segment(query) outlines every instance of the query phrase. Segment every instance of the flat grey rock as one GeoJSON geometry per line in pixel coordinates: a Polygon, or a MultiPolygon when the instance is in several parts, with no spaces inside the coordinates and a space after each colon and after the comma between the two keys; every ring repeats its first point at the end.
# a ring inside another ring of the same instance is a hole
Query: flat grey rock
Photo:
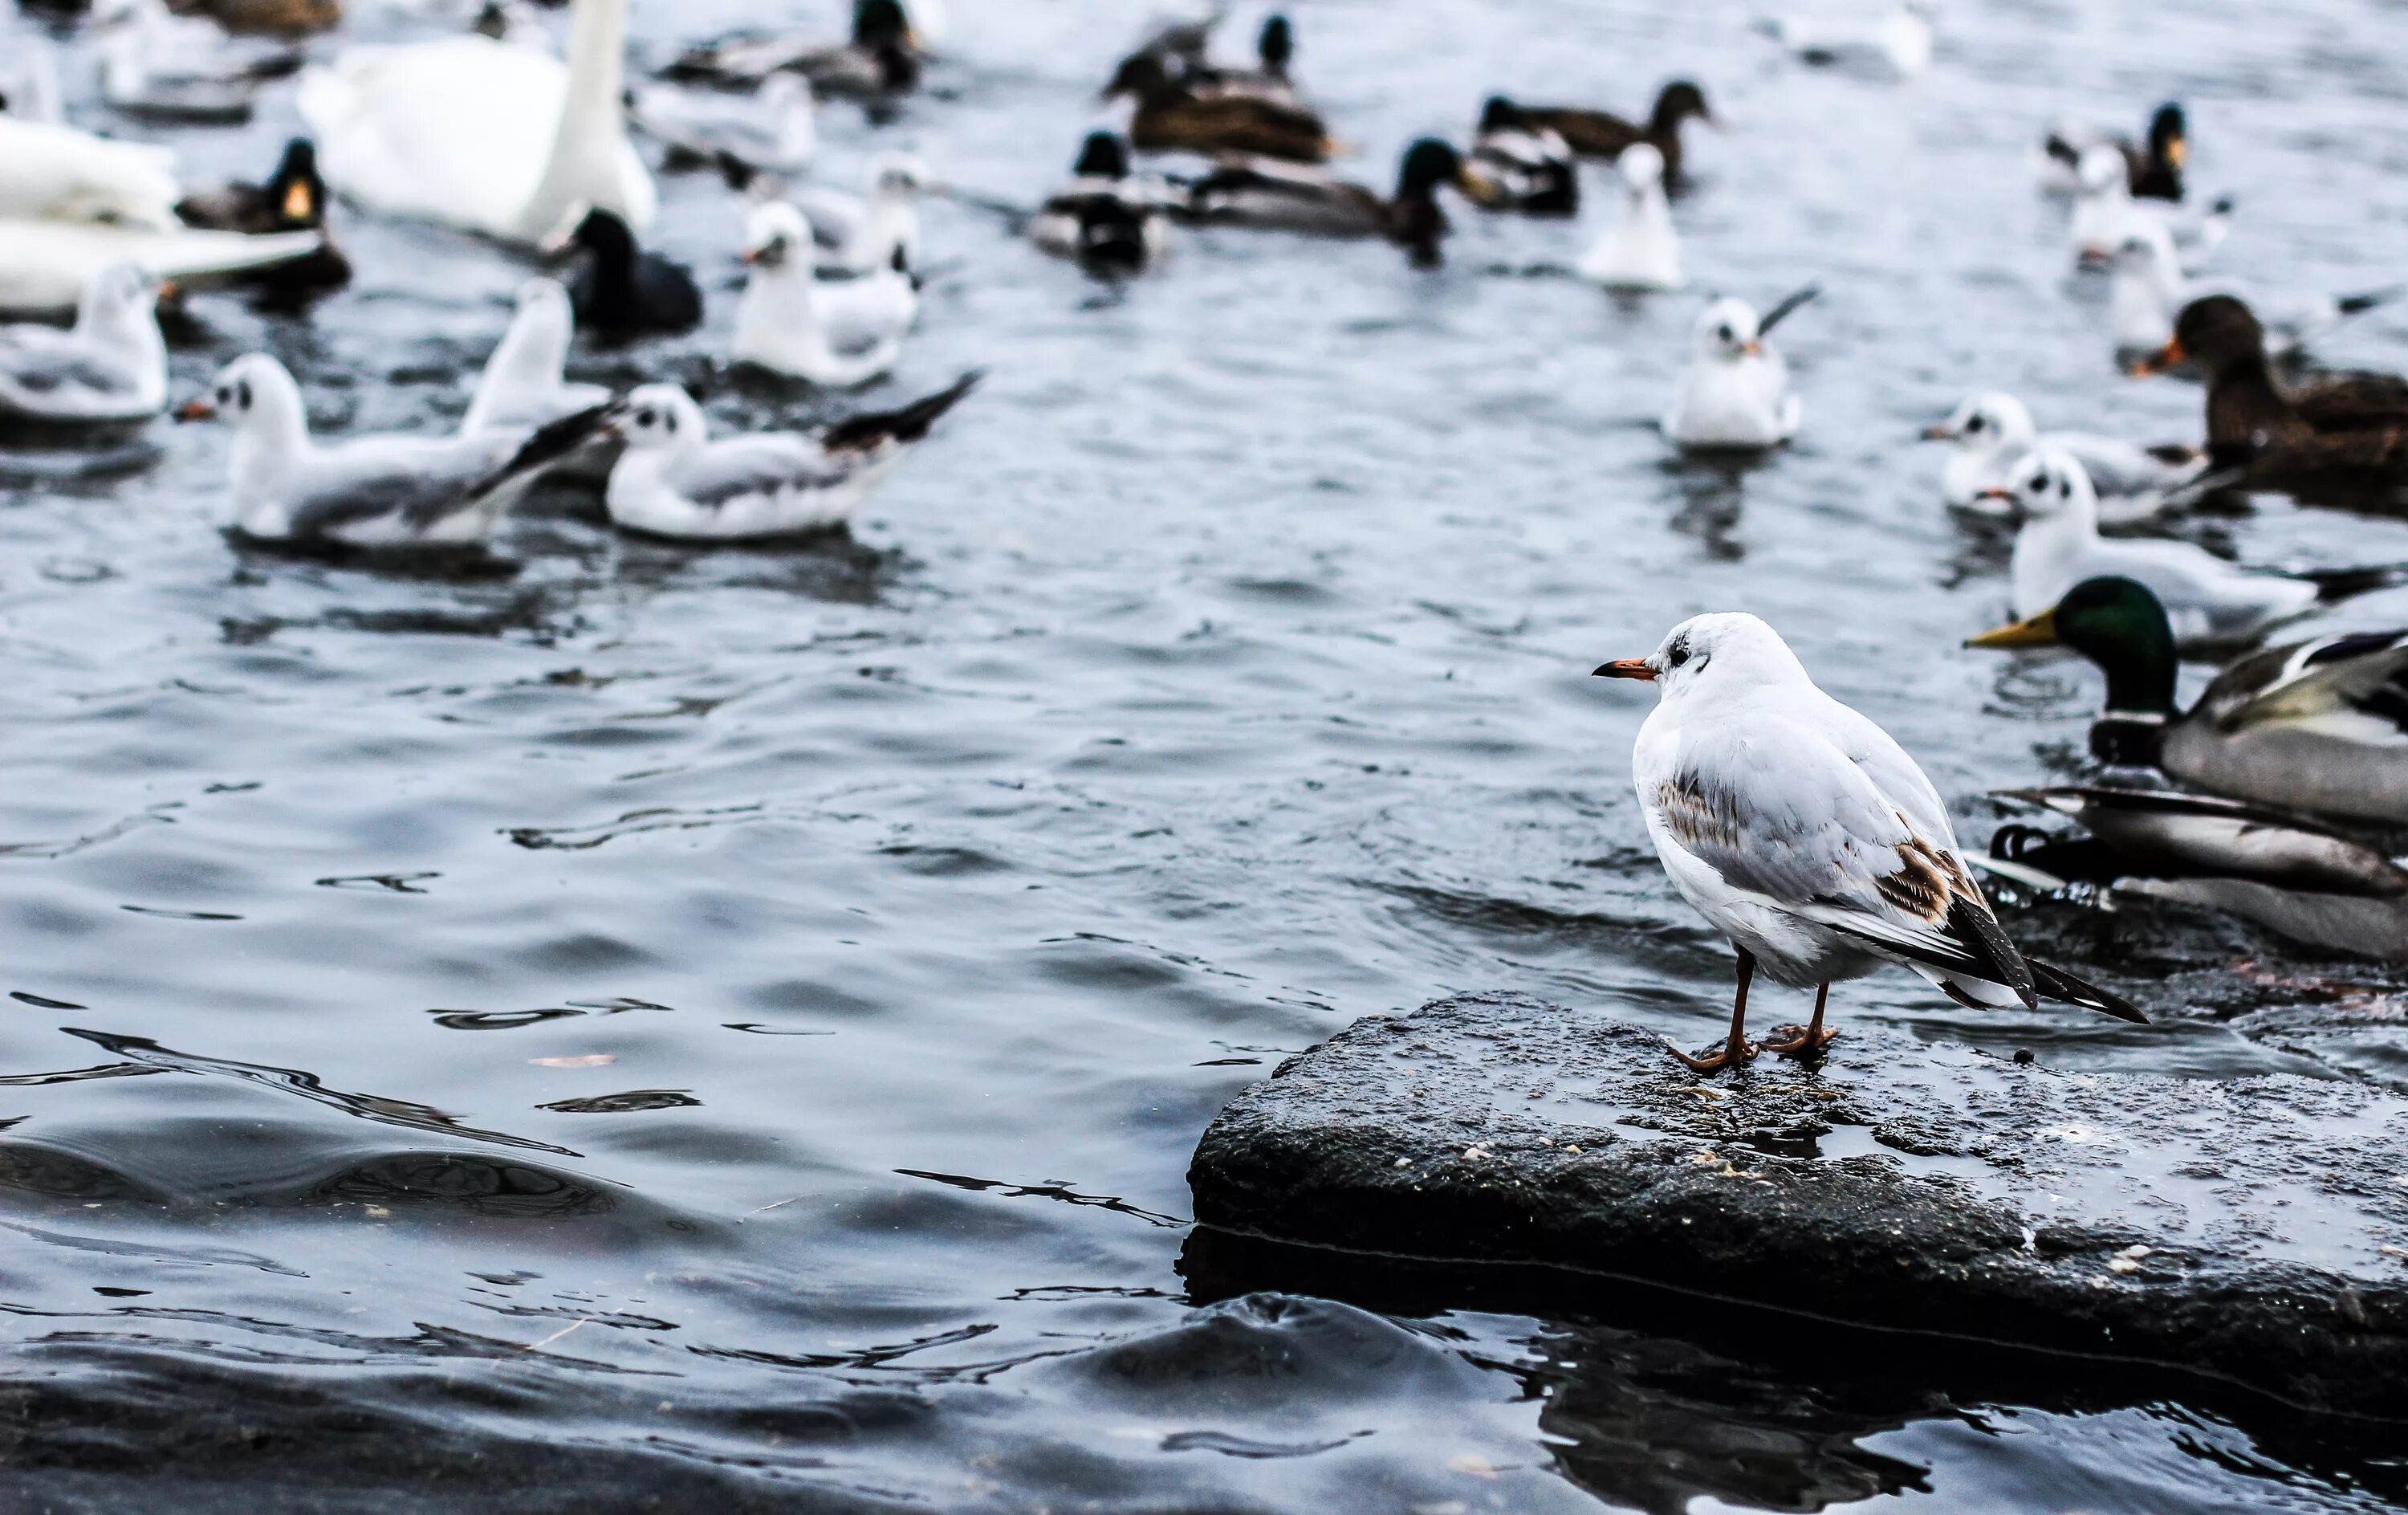
{"type": "Polygon", "coordinates": [[[2229,1082],[2057,1071],[1852,1024],[1815,1070],[1767,1055],[1743,1072],[1693,1075],[1642,1028],[1514,994],[1440,1000],[1409,1016],[1361,1020],[1235,1098],[1205,1133],[1189,1173],[1197,1221],[1273,1241],[1454,1263],[1517,1263],[1612,1275],[1857,1323],[2169,1365],[2215,1376],[2312,1409],[2408,1420],[2408,1100],[2360,1085],[2276,1075],[2229,1082]]]}

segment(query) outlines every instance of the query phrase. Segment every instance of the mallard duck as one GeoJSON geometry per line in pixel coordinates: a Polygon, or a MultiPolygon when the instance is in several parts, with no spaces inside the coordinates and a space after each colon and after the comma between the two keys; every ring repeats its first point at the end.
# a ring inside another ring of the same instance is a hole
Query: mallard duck
{"type": "Polygon", "coordinates": [[[1116,66],[1115,79],[1141,57],[1154,60],[1191,92],[1251,94],[1296,107],[1302,104],[1291,76],[1295,51],[1294,29],[1286,15],[1275,12],[1267,17],[1256,37],[1256,65],[1250,67],[1213,65],[1209,55],[1211,36],[1226,13],[1217,9],[1199,19],[1164,24],[1116,66]]]}
{"type": "Polygon", "coordinates": [[[1243,154],[1302,163],[1321,163],[1330,156],[1336,144],[1319,115],[1293,100],[1230,85],[1225,77],[1193,76],[1159,51],[1141,50],[1124,62],[1104,91],[1106,100],[1126,97],[1134,102],[1127,137],[1140,151],[1243,154]]]}
{"type": "Polygon", "coordinates": [[[1269,164],[1226,166],[1192,183],[1185,209],[1197,221],[1253,225],[1337,237],[1382,237],[1405,248],[1417,265],[1436,264],[1449,223],[1436,197],[1440,187],[1451,185],[1479,203],[1492,199],[1496,189],[1447,142],[1425,137],[1410,145],[1401,160],[1396,195],[1388,199],[1361,185],[1269,164]]]}
{"type": "Polygon", "coordinates": [[[1699,85],[1684,78],[1662,85],[1646,123],[1639,124],[1607,111],[1581,108],[1517,106],[1520,116],[1535,127],[1554,131],[1580,156],[1612,160],[1635,142],[1646,141],[1663,156],[1666,183],[1677,186],[1684,180],[1682,127],[1691,118],[1713,123],[1716,120],[1699,85]]]}
{"type": "Polygon", "coordinates": [[[305,231],[322,232],[321,246],[307,257],[242,276],[242,282],[282,294],[308,295],[344,286],[352,275],[347,257],[322,236],[328,194],[317,168],[313,144],[306,137],[289,140],[271,177],[259,183],[236,181],[214,191],[189,195],[175,206],[176,214],[188,226],[256,235],[305,231]]]}
{"type": "Polygon", "coordinates": [[[2086,834],[2050,833],[2017,822],[2000,828],[1986,855],[1968,855],[1969,864],[2035,889],[2057,892],[2078,885],[2169,901],[2233,916],[2313,945],[2389,960],[2408,958],[2408,872],[2373,848],[2292,814],[2226,799],[2165,791],[2087,786],[1998,791],[1992,799],[2065,816],[2080,823],[2086,834]]]}
{"type": "Polygon", "coordinates": [[[1044,250],[1106,273],[1135,273],[1155,261],[1168,247],[1168,226],[1160,188],[1132,178],[1126,146],[1114,133],[1090,133],[1075,164],[1072,181],[1047,200],[1028,225],[1029,236],[1044,250]]]}
{"type": "Polygon", "coordinates": [[[2132,196],[2179,202],[2184,198],[2183,172],[2187,154],[2186,118],[2182,105],[2171,101],[2161,104],[2151,117],[2143,143],[2136,144],[2128,137],[2086,130],[2063,123],[2045,135],[2039,151],[2039,172],[2043,188],[2053,193],[2071,195],[2077,191],[2079,168],[2084,153],[2100,145],[2112,148],[2124,159],[2128,187],[2132,196]]]}
{"type": "Polygon", "coordinates": [[[2408,381],[2392,375],[2356,373],[2324,375],[2288,387],[2276,384],[2268,364],[2264,330],[2248,307],[2235,296],[2219,295],[2193,300],[2178,315],[2173,338],[2159,352],[2133,365],[2134,373],[2157,372],[2194,359],[2207,370],[2206,418],[2210,458],[2218,468],[2242,469],[2244,482],[2270,487],[2323,478],[2393,480],[2408,476],[2408,381]]]}
{"type": "Polygon", "coordinates": [[[750,87],[782,70],[804,74],[821,95],[869,100],[884,100],[915,90],[923,71],[924,40],[900,0],[855,0],[851,35],[843,43],[829,44],[818,38],[745,34],[690,50],[662,72],[670,79],[750,87]]]}
{"type": "Polygon", "coordinates": [[[1531,214],[1570,216],[1579,211],[1580,185],[1576,154],[1557,132],[1536,124],[1510,100],[1498,94],[1485,102],[1469,156],[1476,167],[1498,187],[1498,206],[1531,214]]]}
{"type": "Polygon", "coordinates": [[[2408,629],[2332,636],[2250,653],[2227,665],[2186,713],[2176,706],[2177,651],[2165,608],[2146,586],[2127,577],[2103,577],[2078,583],[2053,608],[1969,639],[1970,646],[2007,649],[2065,644],[2099,667],[2107,679],[2105,710],[2090,731],[2091,753],[2110,766],[2153,768],[2213,793],[2341,816],[2408,824],[2408,629]]]}

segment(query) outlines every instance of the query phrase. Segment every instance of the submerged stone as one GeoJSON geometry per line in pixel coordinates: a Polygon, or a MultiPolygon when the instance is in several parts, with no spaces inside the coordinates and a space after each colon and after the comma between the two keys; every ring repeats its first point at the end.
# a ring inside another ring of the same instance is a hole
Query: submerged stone
{"type": "Polygon", "coordinates": [[[1198,1222],[1268,1241],[1452,1263],[1508,1263],[1614,1276],[1856,1323],[2178,1367],[2224,1378],[2308,1408],[2408,1420],[2408,1100],[2365,1086],[2282,1075],[2227,1081],[2063,1072],[1854,1024],[1814,1070],[1767,1056],[1742,1072],[1699,1077],[1671,1060],[1656,1032],[1514,994],[1439,1000],[1411,1015],[1362,1020],[1236,1097],[1204,1133],[1189,1174],[1198,1222]]]}

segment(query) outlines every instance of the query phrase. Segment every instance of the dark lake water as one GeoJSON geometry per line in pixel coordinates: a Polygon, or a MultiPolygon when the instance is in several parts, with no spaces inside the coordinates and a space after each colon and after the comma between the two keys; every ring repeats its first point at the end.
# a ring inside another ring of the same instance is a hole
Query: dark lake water
{"type": "MultiPolygon", "coordinates": [[[[1413,134],[1463,131],[1489,90],[1637,108],[1667,75],[1698,77],[1729,122],[1693,142],[1699,186],[1676,209],[1697,292],[1624,304],[1563,276],[1607,209],[1600,176],[1582,226],[1457,218],[1445,269],[1415,273],[1391,248],[1192,234],[1159,276],[1109,289],[1036,253],[984,210],[932,204],[924,327],[881,402],[991,373],[835,545],[698,551],[616,537],[574,498],[543,498],[500,534],[507,579],[400,574],[251,553],[223,538],[222,432],[157,426],[158,461],[121,478],[0,485],[0,1486],[22,1510],[1570,1510],[2351,1511],[2408,1508],[2398,1444],[2065,1365],[1993,1377],[1864,1349],[1799,1353],[1773,1329],[1708,1333],[1607,1287],[1582,1319],[1531,1319],[1333,1278],[1321,1297],[1217,1301],[1192,1263],[1184,1164],[1229,1095],[1348,1022],[1461,988],[1515,988],[1706,1041],[1727,1013],[1730,956],[1659,873],[1627,782],[1644,692],[1585,676],[1702,609],[1754,609],[1921,759],[1978,840],[1985,788],[2072,770],[2098,686],[2086,671],[1956,651],[2004,611],[2003,546],[1950,521],[1915,431],[1978,386],[2022,392],[2042,419],[2164,440],[2197,434],[2197,390],[2113,370],[2101,288],[2076,279],[2023,156],[2040,123],[2071,109],[2132,129],[2162,96],[2190,105],[2197,183],[2241,196],[2227,270],[2355,290],[2399,281],[2408,222],[2408,13],[2385,1],[1950,5],[1933,74],[1904,90],[1800,72],[1720,5],[1301,0],[1299,72],[1380,181],[1413,134]],[[1811,278],[1827,293],[1783,329],[1808,406],[1796,451],[1741,472],[1671,466],[1653,428],[1705,290],[1769,299],[1811,278]]],[[[2027,941],[2149,1003],[2158,1024],[1956,1011],[1902,973],[1845,988],[1841,1016],[2103,1069],[2408,1080],[2401,978],[2189,916],[2056,907],[2009,919],[2027,941]]],[[[359,282],[301,320],[199,296],[178,385],[263,345],[300,374],[322,428],[448,426],[526,266],[453,236],[341,217],[359,282]]],[[[915,146],[953,183],[1026,204],[1060,177],[1140,9],[1107,0],[955,0],[949,60],[893,123],[826,110],[821,173],[845,183],[880,146],[915,146]]],[[[713,379],[733,314],[739,211],[713,180],[668,179],[659,240],[704,276],[712,319],[695,338],[575,359],[580,377],[713,379]]],[[[2408,560],[2408,525],[2268,502],[2204,529],[2255,562],[2408,560]]],[[[282,94],[249,129],[173,133],[194,180],[264,171],[294,123],[282,94]]],[[[637,0],[637,57],[658,62],[745,8],[637,0]]],[[[713,382],[721,422],[809,421],[862,402],[713,382]]],[[[2398,368],[2408,315],[2381,310],[2324,345],[2331,361],[2398,368]]],[[[2408,622],[2399,591],[2350,605],[2330,625],[2408,622]]],[[[364,3],[354,36],[423,26],[364,3]]]]}

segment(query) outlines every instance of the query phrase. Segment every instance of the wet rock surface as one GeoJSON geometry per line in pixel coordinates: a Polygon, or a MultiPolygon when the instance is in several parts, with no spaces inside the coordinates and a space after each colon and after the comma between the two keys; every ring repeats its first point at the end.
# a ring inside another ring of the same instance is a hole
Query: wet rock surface
{"type": "Polygon", "coordinates": [[[1404,1258],[1612,1275],[1868,1325],[2177,1367],[2218,1378],[2311,1409],[2408,1419],[2408,1100],[2358,1085],[2277,1075],[2226,1082],[2060,1071],[1853,1025],[1814,1070],[1767,1056],[1744,1072],[1700,1078],[1674,1061],[1651,1032],[1515,994],[1440,1000],[1409,1016],[1360,1021],[1234,1099],[1204,1134],[1189,1174],[1198,1222],[1244,1236],[1404,1258]]]}

